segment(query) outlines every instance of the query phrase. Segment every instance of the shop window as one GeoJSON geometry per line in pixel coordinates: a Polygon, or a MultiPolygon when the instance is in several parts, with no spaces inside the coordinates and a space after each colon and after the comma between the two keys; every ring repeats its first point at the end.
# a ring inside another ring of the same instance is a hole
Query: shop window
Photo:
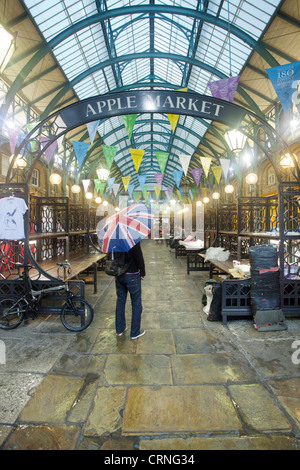
{"type": "Polygon", "coordinates": [[[35,169],[34,169],[32,173],[32,185],[35,186],[39,186],[39,181],[40,177],[39,179],[40,174],[39,170],[35,169]]]}

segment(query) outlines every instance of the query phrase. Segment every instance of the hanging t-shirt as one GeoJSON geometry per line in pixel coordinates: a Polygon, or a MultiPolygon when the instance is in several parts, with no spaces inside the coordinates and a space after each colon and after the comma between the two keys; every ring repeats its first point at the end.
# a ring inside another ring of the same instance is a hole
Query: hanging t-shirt
{"type": "Polygon", "coordinates": [[[7,197],[0,199],[0,239],[5,240],[19,240],[25,238],[24,223],[24,219],[23,217],[28,208],[23,198],[11,197],[7,197]]]}

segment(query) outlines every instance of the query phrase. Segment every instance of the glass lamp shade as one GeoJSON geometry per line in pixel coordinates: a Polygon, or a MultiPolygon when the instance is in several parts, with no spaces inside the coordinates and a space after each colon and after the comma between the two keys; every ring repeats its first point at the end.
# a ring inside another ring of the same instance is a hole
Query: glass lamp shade
{"type": "Polygon", "coordinates": [[[95,202],[98,204],[100,204],[102,201],[101,197],[97,196],[99,197],[96,197],[95,202]]]}
{"type": "Polygon", "coordinates": [[[234,192],[234,188],[233,185],[227,184],[229,185],[226,185],[224,189],[225,191],[225,193],[230,194],[234,192]]]}
{"type": "Polygon", "coordinates": [[[253,185],[257,183],[258,179],[258,176],[254,173],[250,173],[246,176],[246,180],[247,184],[253,184],[253,185]]]}
{"type": "Polygon", "coordinates": [[[203,199],[203,203],[206,204],[209,202],[209,198],[208,197],[204,197],[203,199]]]}
{"type": "Polygon", "coordinates": [[[241,152],[243,149],[245,145],[246,141],[246,136],[241,132],[235,129],[229,130],[231,131],[226,132],[224,136],[227,143],[231,151],[237,154],[241,152]]]}
{"type": "Polygon", "coordinates": [[[220,197],[220,193],[219,192],[215,192],[212,194],[212,198],[215,200],[218,200],[220,197]]]}
{"type": "Polygon", "coordinates": [[[94,195],[90,192],[87,192],[85,195],[86,199],[91,200],[93,196],[94,195]]]}
{"type": "Polygon", "coordinates": [[[57,173],[52,173],[49,178],[51,184],[56,185],[60,184],[61,182],[61,176],[57,173]]]}
{"type": "Polygon", "coordinates": [[[79,185],[75,184],[73,185],[72,185],[71,189],[72,193],[77,194],[81,191],[81,189],[79,185]]]}

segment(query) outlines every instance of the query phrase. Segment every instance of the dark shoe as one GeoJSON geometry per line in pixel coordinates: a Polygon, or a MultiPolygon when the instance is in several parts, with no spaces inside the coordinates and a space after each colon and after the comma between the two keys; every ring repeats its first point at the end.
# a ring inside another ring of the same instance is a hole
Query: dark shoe
{"type": "Polygon", "coordinates": [[[119,333],[116,334],[117,337],[121,337],[123,334],[123,333],[127,331],[127,328],[125,328],[125,330],[123,332],[119,333]]]}
{"type": "Polygon", "coordinates": [[[145,330],[141,330],[140,334],[136,336],[129,338],[132,340],[136,339],[144,335],[145,334],[145,330]]]}

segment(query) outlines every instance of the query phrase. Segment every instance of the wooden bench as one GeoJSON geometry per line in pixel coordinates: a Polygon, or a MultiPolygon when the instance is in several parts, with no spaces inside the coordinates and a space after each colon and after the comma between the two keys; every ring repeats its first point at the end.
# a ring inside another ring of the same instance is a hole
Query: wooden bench
{"type": "MultiPolygon", "coordinates": [[[[70,280],[76,278],[81,274],[87,272],[92,268],[92,280],[86,279],[84,284],[90,284],[94,285],[94,293],[97,293],[97,272],[99,264],[103,262],[107,255],[102,253],[82,253],[70,257],[69,262],[71,266],[71,273],[67,276],[67,280],[70,280]]],[[[57,270],[58,268],[57,263],[61,263],[67,261],[62,257],[57,258],[37,263],[40,267],[44,273],[49,275],[53,278],[57,278],[57,270]]],[[[33,279],[40,279],[42,280],[48,277],[40,273],[34,269],[30,271],[30,277],[33,279]]]]}

